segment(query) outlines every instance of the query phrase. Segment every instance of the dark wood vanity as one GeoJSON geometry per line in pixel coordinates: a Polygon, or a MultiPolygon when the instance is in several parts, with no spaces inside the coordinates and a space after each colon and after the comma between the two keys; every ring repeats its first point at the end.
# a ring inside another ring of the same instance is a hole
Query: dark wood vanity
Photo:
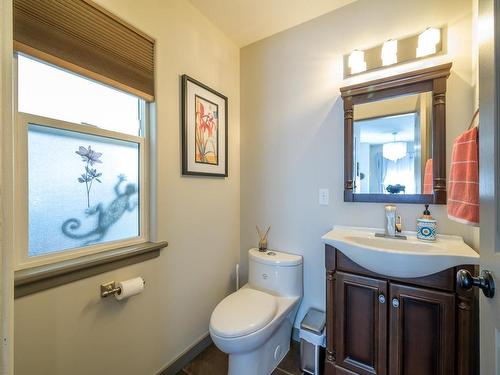
{"type": "Polygon", "coordinates": [[[325,375],[377,374],[404,375],[472,375],[478,373],[477,296],[473,290],[465,291],[456,286],[455,276],[458,269],[467,269],[473,274],[478,274],[475,266],[462,266],[448,269],[433,275],[414,279],[404,279],[389,277],[371,272],[355,263],[332,246],[326,244],[325,253],[326,279],[327,340],[325,366],[325,375]]]}

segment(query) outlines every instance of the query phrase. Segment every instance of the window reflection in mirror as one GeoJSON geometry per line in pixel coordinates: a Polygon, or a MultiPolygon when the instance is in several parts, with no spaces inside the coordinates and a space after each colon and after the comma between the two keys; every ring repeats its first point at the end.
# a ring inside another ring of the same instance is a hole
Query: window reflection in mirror
{"type": "Polygon", "coordinates": [[[354,194],[432,194],[432,92],[425,93],[406,95],[379,101],[356,105],[354,107],[353,147],[354,173],[354,194]]]}

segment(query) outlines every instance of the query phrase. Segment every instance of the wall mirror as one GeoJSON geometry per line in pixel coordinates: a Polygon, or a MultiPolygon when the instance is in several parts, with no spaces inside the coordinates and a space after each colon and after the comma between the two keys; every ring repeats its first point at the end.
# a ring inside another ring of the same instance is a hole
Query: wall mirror
{"type": "Polygon", "coordinates": [[[344,167],[344,200],[357,202],[420,203],[446,204],[446,107],[446,81],[450,73],[451,63],[342,88],[341,91],[344,102],[344,134],[345,138],[344,167]]]}

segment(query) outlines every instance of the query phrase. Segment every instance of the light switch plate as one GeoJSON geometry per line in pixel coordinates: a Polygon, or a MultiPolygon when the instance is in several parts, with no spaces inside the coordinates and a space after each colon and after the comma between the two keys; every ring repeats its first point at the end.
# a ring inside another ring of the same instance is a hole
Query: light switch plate
{"type": "Polygon", "coordinates": [[[319,204],[322,205],[329,205],[329,189],[327,188],[320,188],[319,191],[319,204]]]}

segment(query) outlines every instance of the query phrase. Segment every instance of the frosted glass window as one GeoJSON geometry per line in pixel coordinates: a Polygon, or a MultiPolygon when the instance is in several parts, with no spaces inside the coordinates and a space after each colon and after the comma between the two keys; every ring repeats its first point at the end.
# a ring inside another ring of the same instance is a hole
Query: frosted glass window
{"type": "Polygon", "coordinates": [[[111,241],[133,238],[140,236],[139,221],[139,143],[113,139],[42,126],[29,123],[28,130],[29,240],[29,256],[34,256],[111,241]]]}
{"type": "Polygon", "coordinates": [[[18,55],[18,111],[79,124],[93,125],[105,129],[133,135],[140,135],[140,127],[142,115],[142,99],[88,79],[22,55],[18,55]]]}

